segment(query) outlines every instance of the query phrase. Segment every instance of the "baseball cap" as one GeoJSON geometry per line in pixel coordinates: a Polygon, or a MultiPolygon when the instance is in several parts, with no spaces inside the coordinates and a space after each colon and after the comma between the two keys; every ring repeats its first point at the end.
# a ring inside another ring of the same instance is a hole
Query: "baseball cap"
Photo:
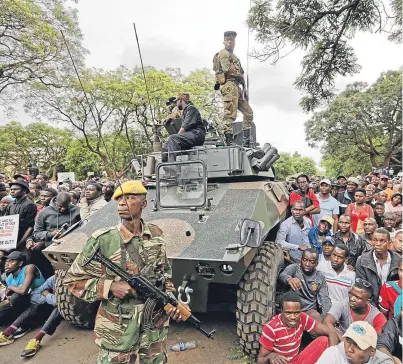
{"type": "Polygon", "coordinates": [[[17,251],[13,251],[5,258],[8,260],[14,260],[25,261],[25,255],[21,252],[17,251]]]}
{"type": "Polygon", "coordinates": [[[388,179],[389,181],[389,177],[385,175],[381,175],[380,178],[381,179],[388,179]]]}
{"type": "Polygon", "coordinates": [[[340,175],[335,178],[339,179],[342,178],[347,179],[347,177],[343,175],[340,175]]]}
{"type": "Polygon", "coordinates": [[[320,221],[324,221],[328,222],[331,226],[332,227],[334,223],[334,218],[333,220],[332,216],[329,215],[325,215],[321,217],[320,220],[320,221]]]}
{"type": "Polygon", "coordinates": [[[326,243],[329,243],[334,246],[336,245],[335,242],[334,238],[330,236],[327,236],[323,239],[322,244],[322,245],[326,243]]]}
{"type": "Polygon", "coordinates": [[[368,322],[362,321],[357,321],[352,323],[346,331],[343,337],[347,337],[353,340],[361,350],[365,350],[370,347],[375,349],[377,345],[377,334],[374,328],[368,322]]]}
{"type": "Polygon", "coordinates": [[[320,185],[323,183],[325,183],[330,186],[331,184],[331,183],[330,179],[326,178],[325,178],[320,181],[320,185]]]}

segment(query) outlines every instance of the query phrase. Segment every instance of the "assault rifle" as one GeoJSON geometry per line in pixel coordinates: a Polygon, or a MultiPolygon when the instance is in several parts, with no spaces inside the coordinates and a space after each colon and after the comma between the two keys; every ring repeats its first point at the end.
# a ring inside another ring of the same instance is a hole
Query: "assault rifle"
{"type": "Polygon", "coordinates": [[[150,328],[151,324],[151,318],[154,310],[163,309],[167,312],[172,308],[177,308],[184,321],[190,322],[200,332],[208,338],[213,339],[213,335],[215,334],[215,330],[208,332],[201,327],[201,322],[184,306],[180,303],[172,293],[166,293],[155,286],[147,279],[143,276],[139,274],[135,275],[130,275],[120,267],[106,257],[96,249],[93,255],[88,260],[84,262],[83,266],[85,266],[93,260],[97,261],[103,265],[130,285],[134,289],[135,289],[138,296],[145,304],[143,319],[143,325],[145,329],[150,328]]]}

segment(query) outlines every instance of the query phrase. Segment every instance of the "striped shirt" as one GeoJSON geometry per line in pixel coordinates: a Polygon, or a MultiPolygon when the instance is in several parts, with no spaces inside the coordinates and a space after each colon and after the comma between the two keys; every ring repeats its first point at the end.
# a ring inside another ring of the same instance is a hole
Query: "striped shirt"
{"type": "Polygon", "coordinates": [[[268,350],[279,354],[283,356],[292,364],[298,355],[303,333],[305,331],[311,332],[315,330],[317,324],[316,321],[303,312],[301,312],[300,320],[298,326],[294,328],[291,328],[285,325],[281,320],[282,314],[277,315],[263,326],[262,334],[260,340],[261,345],[268,350]]]}
{"type": "Polygon", "coordinates": [[[324,275],[328,286],[329,296],[332,302],[332,304],[338,301],[344,300],[348,299],[348,293],[352,285],[354,284],[356,275],[354,271],[349,271],[345,263],[344,268],[338,275],[332,267],[330,261],[325,261],[324,263],[320,262],[317,267],[317,270],[321,271],[324,275]]]}

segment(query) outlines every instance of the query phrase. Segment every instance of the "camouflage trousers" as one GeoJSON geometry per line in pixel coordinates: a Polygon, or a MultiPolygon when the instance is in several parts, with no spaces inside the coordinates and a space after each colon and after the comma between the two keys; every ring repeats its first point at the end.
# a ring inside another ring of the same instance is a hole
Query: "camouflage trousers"
{"type": "Polygon", "coordinates": [[[240,88],[237,82],[229,80],[224,84],[220,88],[224,105],[224,114],[223,118],[224,128],[224,133],[228,132],[232,133],[232,124],[236,119],[238,109],[243,115],[243,121],[242,128],[243,130],[252,128],[253,115],[253,111],[248,102],[242,99],[241,96],[240,88]]]}
{"type": "Polygon", "coordinates": [[[161,328],[156,328],[142,333],[140,339],[140,349],[136,352],[124,353],[111,351],[100,348],[96,364],[135,364],[138,356],[140,364],[163,364],[167,363],[166,342],[168,327],[163,327],[161,328]]]}

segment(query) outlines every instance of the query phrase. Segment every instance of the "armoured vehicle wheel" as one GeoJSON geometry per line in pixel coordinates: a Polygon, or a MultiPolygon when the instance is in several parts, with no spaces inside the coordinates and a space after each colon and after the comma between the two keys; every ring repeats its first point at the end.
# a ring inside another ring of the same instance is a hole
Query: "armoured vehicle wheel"
{"type": "Polygon", "coordinates": [[[278,272],[284,261],[282,249],[276,244],[272,242],[266,242],[259,250],[257,254],[240,281],[237,293],[237,308],[236,312],[237,324],[237,333],[240,339],[240,344],[246,354],[256,357],[259,351],[259,341],[262,327],[266,322],[272,318],[275,313],[276,285],[278,272]]]}
{"type": "Polygon", "coordinates": [[[56,270],[56,298],[58,310],[63,318],[68,322],[80,328],[86,328],[91,329],[94,327],[96,314],[99,306],[99,302],[89,303],[79,299],[73,295],[68,291],[67,287],[62,284],[62,281],[66,275],[66,271],[60,270],[56,270]]]}

